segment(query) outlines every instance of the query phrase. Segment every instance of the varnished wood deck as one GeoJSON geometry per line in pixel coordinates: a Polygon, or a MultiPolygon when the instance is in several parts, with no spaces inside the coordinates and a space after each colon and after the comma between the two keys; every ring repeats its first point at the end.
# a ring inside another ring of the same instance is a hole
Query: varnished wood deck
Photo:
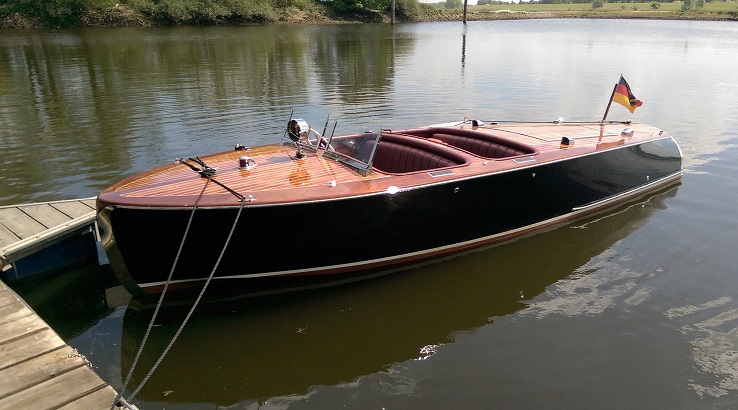
{"type": "Polygon", "coordinates": [[[7,206],[0,206],[0,269],[8,269],[10,264],[18,260],[34,253],[68,236],[80,234],[83,229],[88,233],[95,220],[95,198],[70,200],[7,206]]]}
{"type": "MultiPolygon", "coordinates": [[[[295,148],[289,145],[268,145],[245,151],[234,151],[202,156],[208,166],[218,170],[213,179],[249,199],[248,207],[296,202],[317,201],[380,193],[398,187],[407,188],[424,186],[450,180],[474,177],[509,171],[591,154],[620,146],[641,144],[646,141],[669,136],[659,129],[645,124],[625,123],[509,123],[475,127],[471,125],[437,126],[391,131],[395,135],[408,134],[430,139],[434,129],[453,134],[453,130],[483,134],[528,147],[535,152],[523,161],[516,157],[490,158],[482,157],[439,142],[438,150],[451,151],[454,155],[466,157],[466,161],[453,168],[453,172],[442,175],[432,175],[426,171],[401,173],[371,172],[365,176],[338,162],[307,151],[304,159],[294,160],[295,148]],[[250,170],[238,169],[238,158],[243,155],[251,156],[258,165],[250,170]],[[626,127],[635,132],[626,138],[622,132],[626,127]],[[570,140],[567,145],[562,144],[563,136],[570,140]]],[[[237,207],[238,199],[219,184],[209,184],[199,199],[207,181],[186,165],[168,164],[128,178],[103,191],[99,198],[102,203],[125,206],[166,207],[190,207],[197,199],[200,207],[219,206],[237,207]]]]}
{"type": "Polygon", "coordinates": [[[0,381],[0,409],[110,409],[117,393],[91,369],[86,359],[69,346],[39,317],[26,304],[16,293],[0,280],[0,381]]]}

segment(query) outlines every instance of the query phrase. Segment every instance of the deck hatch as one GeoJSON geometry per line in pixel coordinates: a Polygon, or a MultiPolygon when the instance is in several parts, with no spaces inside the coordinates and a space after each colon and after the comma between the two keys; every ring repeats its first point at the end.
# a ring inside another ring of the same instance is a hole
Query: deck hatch
{"type": "Polygon", "coordinates": [[[432,177],[438,177],[442,176],[455,175],[455,171],[448,169],[444,169],[446,170],[441,170],[429,172],[427,173],[432,177]]]}
{"type": "Polygon", "coordinates": [[[518,158],[514,159],[513,161],[517,163],[524,163],[533,162],[535,161],[535,157],[531,156],[526,156],[528,157],[518,158]]]}

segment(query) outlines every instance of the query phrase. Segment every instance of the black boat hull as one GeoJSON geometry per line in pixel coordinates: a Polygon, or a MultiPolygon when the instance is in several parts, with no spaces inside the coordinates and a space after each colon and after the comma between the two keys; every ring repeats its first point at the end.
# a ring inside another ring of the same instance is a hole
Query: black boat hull
{"type": "Polygon", "coordinates": [[[218,264],[212,278],[226,280],[241,279],[245,290],[250,279],[278,277],[285,281],[296,276],[341,275],[352,272],[410,264],[504,241],[611,208],[678,181],[682,173],[681,150],[671,137],[634,145],[618,147],[560,161],[526,166],[507,172],[444,181],[431,185],[393,192],[328,200],[274,205],[246,205],[242,209],[232,236],[226,247],[226,240],[239,212],[239,207],[198,208],[195,212],[181,252],[177,254],[192,212],[192,208],[169,208],[110,206],[101,210],[99,216],[106,249],[119,279],[134,294],[159,292],[174,267],[170,282],[178,287],[202,283],[218,264]]]}

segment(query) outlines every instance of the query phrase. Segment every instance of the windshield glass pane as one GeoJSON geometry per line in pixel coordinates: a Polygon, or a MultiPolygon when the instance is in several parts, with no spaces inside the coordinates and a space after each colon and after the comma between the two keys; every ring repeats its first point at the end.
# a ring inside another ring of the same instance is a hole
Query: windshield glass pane
{"type": "Polygon", "coordinates": [[[286,124],[285,137],[303,150],[314,152],[347,164],[361,173],[366,173],[370,169],[375,149],[381,133],[366,131],[362,133],[356,133],[357,122],[348,120],[348,124],[354,125],[354,134],[337,135],[348,126],[341,121],[340,125],[335,119],[327,115],[318,120],[315,112],[295,109],[291,114],[286,124]]]}
{"type": "Polygon", "coordinates": [[[381,134],[370,132],[365,133],[345,136],[338,136],[331,139],[326,154],[337,154],[335,158],[358,168],[368,170],[371,165],[377,142],[381,134]]]}

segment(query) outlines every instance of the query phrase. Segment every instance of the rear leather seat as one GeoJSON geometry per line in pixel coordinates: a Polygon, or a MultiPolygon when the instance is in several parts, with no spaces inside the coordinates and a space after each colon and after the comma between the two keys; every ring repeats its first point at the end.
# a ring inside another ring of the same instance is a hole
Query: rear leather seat
{"type": "Polygon", "coordinates": [[[527,154],[526,152],[512,147],[481,139],[465,136],[440,133],[435,133],[432,137],[450,145],[464,150],[479,156],[492,159],[497,158],[502,158],[527,154]]]}

